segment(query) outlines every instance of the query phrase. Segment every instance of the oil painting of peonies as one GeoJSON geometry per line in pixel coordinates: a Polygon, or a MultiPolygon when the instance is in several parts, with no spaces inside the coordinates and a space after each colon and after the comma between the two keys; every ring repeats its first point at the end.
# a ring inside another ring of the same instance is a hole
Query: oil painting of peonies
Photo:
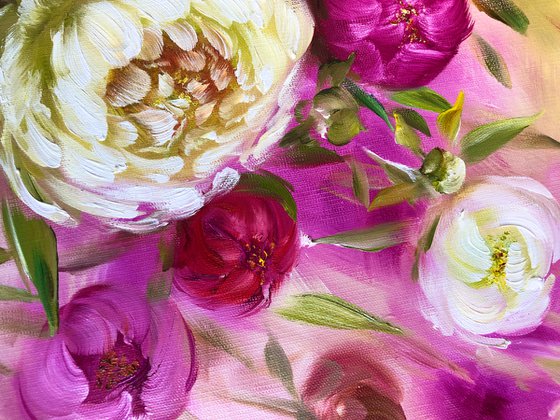
{"type": "Polygon", "coordinates": [[[560,420],[560,197],[560,2],[553,0],[3,0],[0,11],[0,420],[249,420],[560,420]]]}

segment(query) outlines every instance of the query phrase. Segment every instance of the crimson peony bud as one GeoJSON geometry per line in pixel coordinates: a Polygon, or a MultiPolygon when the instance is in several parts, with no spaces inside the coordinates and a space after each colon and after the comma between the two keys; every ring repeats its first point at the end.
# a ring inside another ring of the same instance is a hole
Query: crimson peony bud
{"type": "Polygon", "coordinates": [[[272,294],[290,272],[295,262],[299,249],[299,234],[296,223],[286,212],[279,202],[271,198],[235,191],[213,200],[194,216],[179,223],[178,228],[179,243],[176,249],[174,265],[175,269],[174,282],[177,288],[186,294],[199,306],[212,310],[223,309],[244,313],[268,305],[272,294]]]}

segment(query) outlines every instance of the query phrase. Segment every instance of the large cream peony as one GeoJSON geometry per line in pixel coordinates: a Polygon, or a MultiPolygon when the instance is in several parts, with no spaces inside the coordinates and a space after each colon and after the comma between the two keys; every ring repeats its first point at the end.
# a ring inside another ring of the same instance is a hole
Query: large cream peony
{"type": "Polygon", "coordinates": [[[82,212],[100,217],[115,225],[132,229],[154,228],[170,220],[191,215],[204,204],[204,193],[214,179],[214,188],[222,188],[236,180],[234,171],[221,172],[217,180],[212,178],[233,156],[252,163],[261,159],[267,147],[276,141],[288,123],[297,64],[309,45],[314,24],[302,0],[23,0],[19,6],[9,5],[1,10],[0,24],[5,40],[0,61],[0,98],[4,122],[1,163],[14,191],[34,211],[56,222],[70,221],[82,212]]]}
{"type": "Polygon", "coordinates": [[[551,194],[543,185],[531,179],[518,177],[488,177],[467,187],[454,199],[438,210],[443,212],[431,248],[420,261],[420,285],[427,301],[423,312],[445,336],[456,332],[477,342],[505,346],[508,342],[500,337],[526,333],[540,325],[549,305],[551,288],[554,282],[554,276],[550,274],[551,264],[560,258],[560,230],[557,225],[560,218],[560,207],[551,194]]]}

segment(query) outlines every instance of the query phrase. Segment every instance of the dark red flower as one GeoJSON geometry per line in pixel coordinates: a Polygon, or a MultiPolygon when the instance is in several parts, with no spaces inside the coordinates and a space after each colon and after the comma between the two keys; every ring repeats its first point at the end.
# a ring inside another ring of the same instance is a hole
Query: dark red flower
{"type": "Polygon", "coordinates": [[[245,313],[267,305],[270,301],[270,297],[293,267],[299,250],[299,235],[296,223],[286,212],[279,202],[271,198],[235,191],[212,201],[192,217],[178,224],[178,245],[176,249],[174,265],[175,270],[174,281],[176,287],[187,295],[198,305],[210,309],[228,309],[245,313]]]}

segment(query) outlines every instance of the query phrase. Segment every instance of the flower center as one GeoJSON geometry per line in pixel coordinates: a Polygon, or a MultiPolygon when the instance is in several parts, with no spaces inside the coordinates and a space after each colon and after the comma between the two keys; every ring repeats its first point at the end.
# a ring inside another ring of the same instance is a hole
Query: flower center
{"type": "MultiPolygon", "coordinates": [[[[248,266],[252,271],[259,272],[263,276],[269,262],[270,257],[275,247],[275,243],[268,244],[267,242],[258,240],[257,238],[253,238],[250,243],[245,243],[244,246],[246,258],[246,262],[248,266]]],[[[264,284],[264,276],[261,281],[261,285],[264,284]]]]}
{"type": "Polygon", "coordinates": [[[85,402],[94,403],[101,403],[117,396],[125,389],[132,395],[135,408],[138,412],[142,411],[143,404],[140,399],[140,392],[150,369],[150,361],[143,356],[139,346],[133,343],[127,343],[122,334],[118,332],[117,339],[112,348],[103,354],[91,355],[73,355],[74,359],[88,380],[89,384],[89,393],[85,402]]]}
{"type": "Polygon", "coordinates": [[[158,58],[151,60],[138,58],[133,60],[125,67],[112,70],[109,75],[106,93],[106,100],[118,117],[127,116],[129,121],[134,124],[141,137],[155,138],[157,145],[162,145],[178,135],[200,127],[220,125],[221,117],[219,111],[223,101],[228,94],[239,88],[232,63],[228,60],[201,35],[197,33],[198,39],[196,45],[191,50],[185,50],[179,47],[165,35],[163,39],[163,48],[158,58]]]}
{"type": "Polygon", "coordinates": [[[422,36],[417,25],[417,19],[420,13],[424,12],[424,6],[419,7],[406,0],[398,0],[398,9],[391,23],[395,25],[404,24],[405,36],[402,44],[419,43],[426,43],[426,40],[422,36]]]}

